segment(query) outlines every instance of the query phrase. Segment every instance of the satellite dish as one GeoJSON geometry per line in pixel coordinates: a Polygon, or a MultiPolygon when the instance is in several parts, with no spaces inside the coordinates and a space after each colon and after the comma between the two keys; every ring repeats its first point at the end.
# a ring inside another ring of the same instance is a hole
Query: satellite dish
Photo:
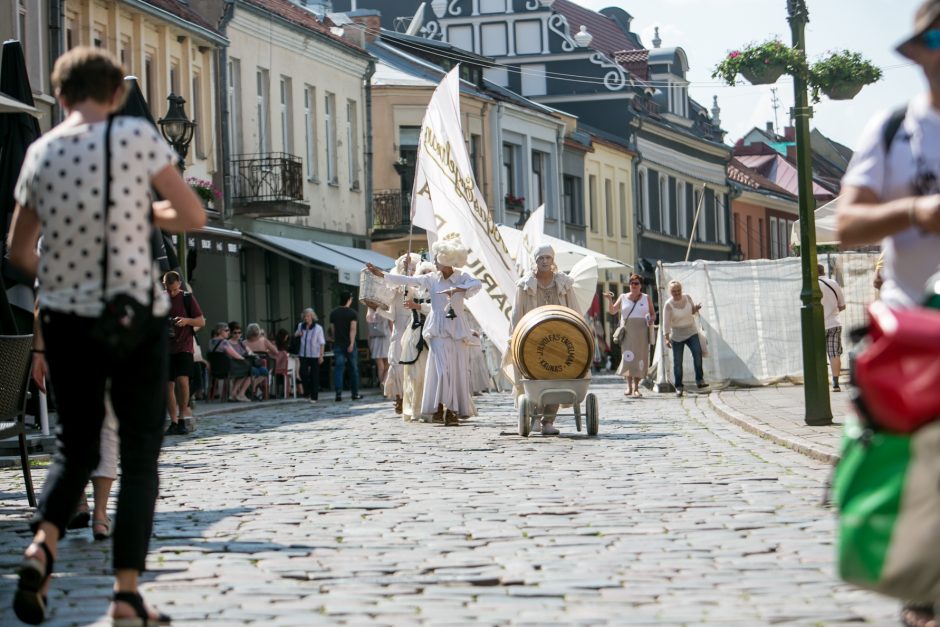
{"type": "Polygon", "coordinates": [[[424,23],[424,15],[426,3],[422,2],[419,6],[406,32],[407,35],[413,36],[417,36],[424,23]]]}

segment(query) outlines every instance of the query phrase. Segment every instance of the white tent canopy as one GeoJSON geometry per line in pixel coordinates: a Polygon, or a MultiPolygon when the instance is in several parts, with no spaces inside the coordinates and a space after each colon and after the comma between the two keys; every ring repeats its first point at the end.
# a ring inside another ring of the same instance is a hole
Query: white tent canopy
{"type": "MultiPolygon", "coordinates": [[[[815,216],[816,246],[830,245],[838,245],[839,241],[836,223],[836,211],[839,199],[837,198],[816,209],[815,216]]],[[[800,221],[798,220],[793,223],[790,241],[792,246],[800,246],[800,221]]]]}
{"type": "MultiPolygon", "coordinates": [[[[603,254],[578,245],[543,233],[541,237],[543,243],[551,245],[555,251],[555,261],[558,269],[564,272],[570,272],[577,262],[585,257],[590,256],[596,258],[598,270],[611,270],[632,269],[632,266],[603,254]]],[[[519,242],[523,236],[521,231],[506,225],[499,225],[498,229],[507,247],[511,251],[517,250],[519,242]]]]}

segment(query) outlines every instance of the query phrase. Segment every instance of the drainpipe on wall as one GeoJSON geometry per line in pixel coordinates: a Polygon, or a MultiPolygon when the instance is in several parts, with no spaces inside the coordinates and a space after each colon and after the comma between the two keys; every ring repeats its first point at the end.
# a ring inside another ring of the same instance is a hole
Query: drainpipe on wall
{"type": "Polygon", "coordinates": [[[494,175],[495,187],[494,193],[495,209],[494,213],[497,223],[506,224],[505,203],[500,195],[503,189],[502,184],[502,144],[501,139],[503,112],[503,106],[502,102],[497,102],[496,109],[496,118],[495,122],[491,124],[492,134],[492,141],[494,156],[492,160],[492,166],[494,175]]]}
{"type": "MultiPolygon", "coordinates": [[[[217,74],[219,81],[219,89],[217,93],[218,102],[218,109],[221,113],[220,119],[222,175],[223,181],[223,207],[221,215],[223,224],[233,215],[232,205],[231,148],[229,140],[230,135],[229,130],[231,123],[230,117],[228,93],[230,78],[228,74],[227,51],[227,45],[219,48],[216,58],[218,63],[217,74]]],[[[225,36],[227,27],[234,16],[234,0],[226,0],[222,16],[219,21],[218,30],[225,36]]]]}
{"type": "Polygon", "coordinates": [[[556,216],[558,220],[558,232],[557,236],[561,239],[566,239],[566,233],[565,222],[563,212],[563,203],[560,202],[563,189],[564,131],[565,127],[563,123],[556,131],[557,151],[557,158],[555,161],[555,192],[551,197],[556,206],[556,216]]]}
{"type": "Polygon", "coordinates": [[[374,208],[373,201],[373,153],[372,122],[371,79],[376,70],[374,61],[370,61],[364,75],[365,118],[366,116],[364,167],[365,173],[364,192],[366,196],[366,235],[370,237],[374,220],[373,212],[374,208]]]}
{"type": "MultiPolygon", "coordinates": [[[[64,2],[61,0],[49,0],[48,6],[49,14],[48,24],[49,40],[49,44],[48,75],[51,76],[55,62],[62,53],[64,46],[63,38],[65,14],[64,2]]],[[[57,98],[52,110],[52,118],[50,126],[54,126],[63,119],[64,116],[57,98]]]]}

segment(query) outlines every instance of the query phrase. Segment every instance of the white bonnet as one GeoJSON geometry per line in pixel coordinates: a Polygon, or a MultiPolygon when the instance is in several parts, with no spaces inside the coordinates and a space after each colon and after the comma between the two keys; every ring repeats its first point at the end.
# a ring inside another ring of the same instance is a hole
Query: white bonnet
{"type": "Polygon", "coordinates": [[[440,265],[458,268],[466,265],[469,251],[464,245],[457,234],[452,234],[434,243],[431,248],[431,253],[432,259],[436,260],[440,265]]]}
{"type": "Polygon", "coordinates": [[[533,253],[533,259],[536,260],[540,257],[546,255],[551,256],[554,260],[555,252],[552,246],[547,244],[543,244],[535,249],[533,253]]]}
{"type": "Polygon", "coordinates": [[[405,263],[406,259],[410,254],[410,263],[409,263],[412,273],[421,260],[421,256],[416,253],[406,253],[398,258],[395,263],[395,274],[405,274],[405,263]]]}

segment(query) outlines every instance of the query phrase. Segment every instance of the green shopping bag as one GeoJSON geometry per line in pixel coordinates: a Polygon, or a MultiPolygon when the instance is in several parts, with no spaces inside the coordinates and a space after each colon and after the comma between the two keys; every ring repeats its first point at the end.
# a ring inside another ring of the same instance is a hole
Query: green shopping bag
{"type": "Polygon", "coordinates": [[[929,423],[912,434],[897,434],[866,429],[856,418],[846,422],[842,446],[842,456],[835,470],[832,493],[838,510],[838,567],[841,578],[850,583],[901,599],[927,602],[940,600],[940,421],[929,423]]]}

